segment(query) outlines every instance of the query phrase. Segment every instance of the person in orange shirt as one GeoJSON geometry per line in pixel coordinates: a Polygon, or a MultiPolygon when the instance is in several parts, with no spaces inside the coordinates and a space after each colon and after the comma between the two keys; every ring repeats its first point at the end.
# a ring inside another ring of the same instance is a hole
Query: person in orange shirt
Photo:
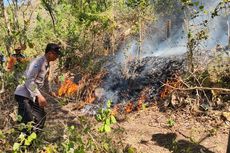
{"type": "Polygon", "coordinates": [[[7,70],[10,71],[14,71],[12,70],[17,69],[19,68],[21,63],[22,63],[25,58],[25,56],[21,53],[24,48],[20,46],[19,46],[14,49],[15,51],[15,53],[11,55],[8,61],[7,66],[7,70]]]}

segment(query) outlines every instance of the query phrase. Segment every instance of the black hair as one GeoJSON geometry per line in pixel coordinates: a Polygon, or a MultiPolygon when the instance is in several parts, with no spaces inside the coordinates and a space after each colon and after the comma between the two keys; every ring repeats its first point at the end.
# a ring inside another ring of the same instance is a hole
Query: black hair
{"type": "Polygon", "coordinates": [[[45,53],[47,53],[51,51],[53,51],[57,53],[58,54],[60,54],[60,49],[59,45],[58,45],[54,43],[48,43],[45,50],[45,53]]]}

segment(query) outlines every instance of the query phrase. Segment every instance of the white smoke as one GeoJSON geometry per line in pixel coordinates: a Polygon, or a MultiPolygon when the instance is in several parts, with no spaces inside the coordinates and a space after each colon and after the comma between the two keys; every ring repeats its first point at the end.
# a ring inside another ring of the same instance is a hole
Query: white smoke
{"type": "MultiPolygon", "coordinates": [[[[186,29],[187,25],[183,22],[185,17],[183,15],[179,16],[180,20],[176,18],[171,20],[172,24],[171,34],[169,38],[166,38],[166,29],[165,24],[168,19],[161,19],[155,23],[152,27],[149,27],[151,32],[145,33],[143,41],[141,44],[141,58],[152,56],[169,56],[173,55],[180,56],[187,51],[187,33],[186,29]]],[[[117,92],[113,90],[110,90],[110,86],[114,83],[114,76],[120,76],[124,78],[125,71],[130,68],[127,66],[130,60],[131,61],[138,59],[138,53],[139,43],[137,39],[132,39],[125,43],[121,48],[113,60],[109,62],[110,66],[108,66],[109,76],[106,80],[102,86],[106,90],[103,96],[107,99],[117,102],[119,96],[117,92]]],[[[209,37],[207,41],[204,41],[201,49],[205,50],[209,50],[219,44],[223,46],[226,46],[228,42],[227,33],[227,20],[229,20],[229,12],[227,11],[224,15],[218,16],[211,20],[211,13],[205,14],[203,12],[196,18],[189,21],[190,27],[192,24],[197,25],[205,20],[209,21],[207,26],[209,34],[209,37]]],[[[213,11],[217,6],[221,0],[203,0],[202,2],[205,7],[204,10],[207,10],[209,12],[213,11]]]]}
{"type": "MultiPolygon", "coordinates": [[[[149,56],[163,56],[180,55],[186,52],[187,48],[187,29],[184,27],[188,27],[184,23],[178,22],[176,20],[172,21],[172,27],[171,36],[167,39],[165,35],[166,28],[165,27],[166,20],[163,19],[156,22],[154,26],[148,28],[153,29],[151,34],[146,34],[144,39],[141,45],[141,58],[149,56]]],[[[208,50],[214,48],[218,43],[222,46],[226,46],[228,42],[227,31],[228,31],[227,26],[227,22],[229,19],[229,10],[224,10],[226,11],[220,15],[222,16],[217,16],[213,19],[211,19],[211,13],[217,6],[221,0],[204,0],[199,3],[204,5],[204,10],[209,13],[205,14],[204,12],[199,13],[199,16],[194,19],[190,20],[189,23],[191,30],[193,30],[191,25],[195,25],[195,28],[199,29],[199,24],[203,22],[204,20],[208,20],[208,28],[207,26],[208,36],[209,36],[207,41],[203,41],[202,48],[199,49],[208,50]]],[[[123,63],[127,60],[133,59],[137,56],[138,46],[138,40],[133,40],[126,44],[119,52],[116,58],[116,62],[123,63]]]]}

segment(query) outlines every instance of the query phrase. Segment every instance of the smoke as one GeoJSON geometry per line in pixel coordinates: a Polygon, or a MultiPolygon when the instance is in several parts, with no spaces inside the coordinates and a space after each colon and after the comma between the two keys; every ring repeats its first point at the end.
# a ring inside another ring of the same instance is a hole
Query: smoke
{"type": "MultiPolygon", "coordinates": [[[[211,14],[218,5],[221,0],[204,0],[199,3],[204,5],[204,10],[209,13],[200,12],[196,18],[192,19],[187,23],[183,22],[186,20],[185,12],[181,11],[181,14],[176,17],[171,18],[171,33],[170,37],[166,38],[166,23],[169,18],[159,18],[159,20],[145,32],[144,38],[141,44],[141,58],[152,56],[162,56],[181,55],[186,52],[187,48],[187,38],[188,28],[188,23],[191,29],[194,33],[202,28],[201,23],[206,20],[208,21],[208,26],[207,24],[206,30],[208,33],[208,40],[203,41],[200,49],[205,50],[205,49],[209,50],[213,48],[218,44],[222,46],[226,46],[228,42],[228,38],[227,33],[228,30],[227,23],[230,19],[229,14],[229,9],[221,12],[221,16],[217,16],[213,19],[211,18],[211,14]]],[[[138,44],[139,46],[138,40],[133,39],[122,48],[118,54],[116,59],[118,63],[122,63],[128,60],[137,58],[138,44]]],[[[193,8],[198,10],[199,12],[198,8],[193,8]]]]}
{"type": "Polygon", "coordinates": [[[228,44],[228,28],[227,23],[230,19],[230,17],[229,19],[230,10],[229,8],[221,10],[218,14],[220,15],[213,18],[211,18],[211,13],[215,11],[214,10],[222,0],[203,0],[204,10],[207,10],[207,13],[200,13],[198,17],[190,21],[190,25],[192,28],[193,31],[193,27],[192,25],[196,25],[194,27],[195,28],[199,30],[204,27],[198,25],[202,24],[203,21],[207,20],[208,22],[207,27],[206,27],[208,35],[208,39],[205,41],[203,41],[200,49],[207,50],[211,50],[211,49],[216,47],[217,43],[218,44],[222,46],[227,46],[228,44]]]}
{"type": "MultiPolygon", "coordinates": [[[[120,50],[105,66],[105,67],[109,72],[103,83],[101,87],[105,90],[104,95],[103,94],[104,101],[111,100],[115,103],[119,101],[120,102],[122,91],[127,91],[127,93],[132,94],[132,92],[128,92],[128,88],[130,88],[130,81],[136,80],[132,83],[142,87],[136,87],[142,89],[145,84],[139,82],[142,78],[153,86],[159,87],[159,84],[155,85],[155,82],[153,76],[159,76],[155,78],[155,79],[159,79],[163,78],[158,73],[164,72],[165,66],[173,64],[171,63],[176,63],[174,68],[177,69],[181,62],[177,63],[176,60],[181,61],[185,58],[184,54],[187,49],[187,33],[186,24],[193,25],[199,25],[202,21],[207,20],[209,21],[207,27],[206,26],[209,36],[207,41],[203,41],[200,49],[205,50],[209,50],[213,48],[218,44],[226,46],[228,42],[227,31],[227,20],[229,20],[229,10],[222,15],[211,19],[211,13],[204,14],[203,12],[199,14],[199,16],[185,24],[185,12],[182,11],[181,14],[171,19],[172,26],[171,27],[170,37],[166,37],[166,28],[165,24],[169,18],[161,18],[151,26],[149,27],[147,32],[145,32],[144,38],[141,44],[141,53],[139,58],[138,53],[139,44],[138,40],[134,38],[127,41],[127,43],[122,46],[120,50]],[[140,65],[148,61],[152,64],[140,65]],[[140,73],[135,73],[136,70],[140,73]],[[137,63],[135,64],[129,64],[131,63],[137,63]],[[174,56],[173,58],[170,56],[174,56]],[[149,76],[150,80],[148,80],[149,76]],[[137,81],[138,83],[134,82],[137,81]]],[[[219,4],[220,0],[203,0],[202,2],[205,7],[204,10],[213,11],[216,7],[219,4]]],[[[203,27],[196,26],[197,30],[198,29],[203,27]]],[[[155,89],[151,90],[155,92],[155,89]]],[[[132,98],[131,94],[129,98],[132,98]]],[[[166,76],[163,77],[166,79],[166,76]]]]}

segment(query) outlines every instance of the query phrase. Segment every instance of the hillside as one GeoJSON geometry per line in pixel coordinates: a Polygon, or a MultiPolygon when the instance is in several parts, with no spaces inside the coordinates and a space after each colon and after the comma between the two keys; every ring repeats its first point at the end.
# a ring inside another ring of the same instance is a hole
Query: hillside
{"type": "Polygon", "coordinates": [[[100,1],[94,0],[62,0],[20,1],[12,0],[10,5],[2,6],[0,46],[2,55],[0,57],[0,112],[0,152],[78,153],[169,153],[225,153],[229,147],[230,103],[230,27],[229,23],[230,5],[229,0],[206,0],[202,1],[176,0],[139,0],[100,1]],[[29,94],[30,98],[22,96],[23,100],[15,99],[14,93],[18,85],[23,85],[24,92],[29,94]],[[12,55],[19,47],[26,58],[18,59],[12,55]],[[32,59],[39,56],[46,65],[42,67],[39,63],[31,63],[32,59]],[[25,116],[19,115],[20,112],[32,117],[28,123],[25,116]],[[37,128],[46,117],[44,128],[37,128]],[[55,47],[47,48],[49,43],[55,47]],[[44,87],[40,86],[44,80],[44,87]],[[42,116],[39,120],[38,114],[42,116]]]}

